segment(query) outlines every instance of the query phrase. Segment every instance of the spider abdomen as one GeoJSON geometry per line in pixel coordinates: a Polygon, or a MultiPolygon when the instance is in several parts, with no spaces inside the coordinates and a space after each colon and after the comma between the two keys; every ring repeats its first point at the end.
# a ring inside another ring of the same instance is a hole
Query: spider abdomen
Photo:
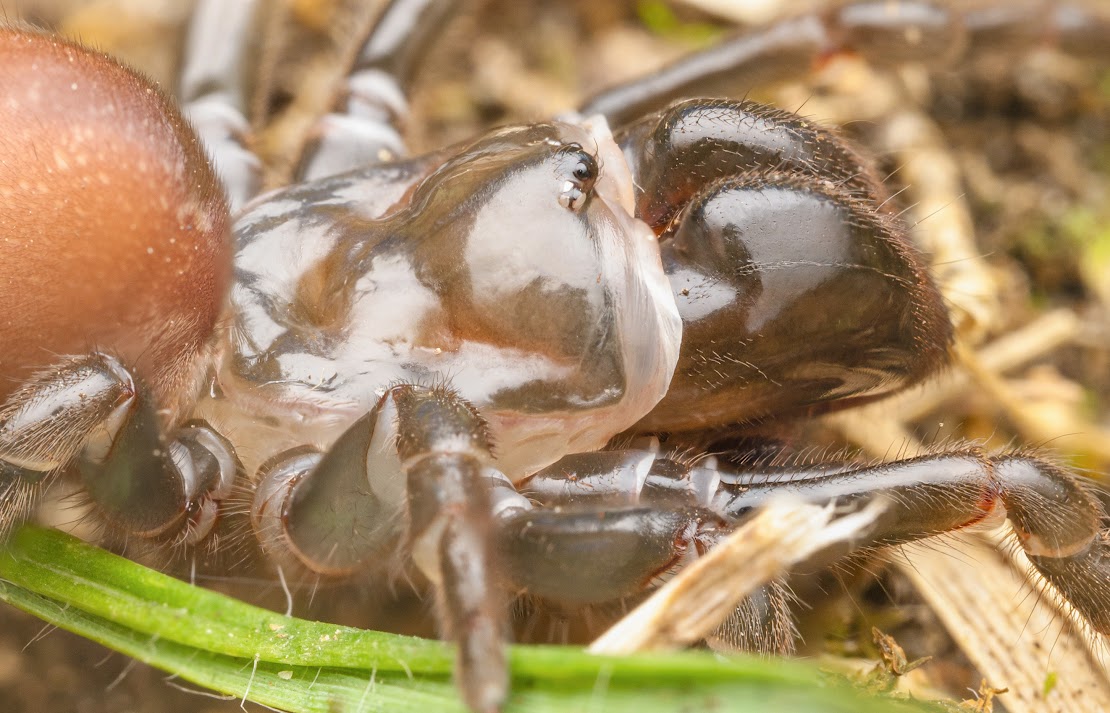
{"type": "Polygon", "coordinates": [[[6,397],[29,373],[56,362],[58,355],[86,353],[90,348],[114,352],[151,383],[159,400],[170,407],[187,385],[222,308],[230,274],[229,216],[223,192],[195,136],[170,99],[148,80],[105,55],[41,33],[5,27],[0,33],[0,124],[5,127],[0,142],[0,241],[0,298],[6,306],[0,322],[0,397],[6,397]]]}

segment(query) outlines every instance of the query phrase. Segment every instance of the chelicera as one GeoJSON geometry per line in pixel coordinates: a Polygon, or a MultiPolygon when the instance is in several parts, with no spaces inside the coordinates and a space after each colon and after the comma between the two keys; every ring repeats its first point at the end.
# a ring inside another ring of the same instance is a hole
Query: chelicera
{"type": "Polygon", "coordinates": [[[404,151],[394,129],[411,57],[397,55],[400,40],[415,54],[451,6],[399,0],[391,4],[352,70],[344,100],[303,154],[294,185],[257,198],[252,158],[238,142],[244,104],[218,53],[204,53],[203,42],[239,47],[250,18],[221,16],[218,3],[201,3],[193,31],[202,47],[186,60],[181,97],[227,185],[219,183],[199,140],[172,103],[136,75],[103,56],[33,31],[8,27],[0,34],[6,137],[0,175],[6,243],[0,285],[11,309],[4,323],[4,405],[0,418],[0,522],[6,528],[26,517],[47,484],[65,472],[80,480],[96,513],[113,529],[160,543],[203,548],[245,519],[274,563],[331,579],[409,564],[435,588],[442,627],[459,644],[458,677],[464,698],[476,711],[498,710],[507,692],[504,657],[506,600],[517,593],[574,607],[632,596],[691,553],[705,551],[775,492],[852,508],[885,497],[888,509],[860,548],[900,544],[1007,515],[1036,568],[1102,633],[1109,633],[1110,570],[1103,508],[1072,475],[1034,456],[987,457],[971,449],[880,465],[765,466],[761,459],[690,459],[656,448],[603,448],[617,436],[666,435],[669,447],[717,449],[750,424],[841,408],[902,390],[941,368],[952,334],[946,309],[869,163],[834,134],[792,114],[739,99],[680,99],[774,55],[785,69],[835,49],[888,50],[891,37],[916,37],[907,53],[955,51],[954,29],[983,36],[1045,32],[1079,52],[1098,53],[1106,21],[1078,10],[956,16],[926,3],[860,3],[787,23],[697,56],[657,76],[614,89],[585,103],[580,118],[500,129],[427,155],[381,162],[404,151]]]}

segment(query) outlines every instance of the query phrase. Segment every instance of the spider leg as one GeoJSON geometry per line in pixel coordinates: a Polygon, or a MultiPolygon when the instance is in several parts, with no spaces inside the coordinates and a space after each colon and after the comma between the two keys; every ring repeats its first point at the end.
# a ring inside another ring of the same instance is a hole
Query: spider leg
{"type": "Polygon", "coordinates": [[[570,455],[521,482],[521,493],[540,508],[507,510],[499,517],[498,546],[509,582],[517,591],[574,606],[611,601],[639,593],[659,575],[672,569],[692,548],[703,552],[730,524],[707,507],[719,479],[712,458],[696,466],[685,466],[648,450],[621,450],[570,455]]]}
{"type": "Polygon", "coordinates": [[[498,542],[506,576],[519,591],[577,606],[634,595],[691,551],[704,552],[771,497],[790,496],[813,503],[833,502],[848,511],[882,498],[888,503],[865,538],[820,553],[804,567],[824,566],[857,552],[906,543],[1009,517],[1021,545],[1037,569],[1100,633],[1110,633],[1110,530],[1105,529],[1105,514],[1098,500],[1069,473],[1042,460],[1018,455],[987,458],[972,450],[872,466],[839,463],[767,468],[718,466],[714,458],[691,463],[660,456],[653,451],[627,450],[568,456],[522,483],[522,492],[544,508],[511,512],[499,525],[498,542]]]}
{"type": "MultiPolygon", "coordinates": [[[[417,71],[419,60],[457,7],[458,1],[393,0],[376,21],[341,88],[332,111],[317,121],[299,159],[294,182],[295,186],[317,178],[331,177],[361,167],[376,166],[406,154],[398,126],[407,114],[406,94],[417,71]]],[[[247,82],[252,34],[256,25],[258,1],[227,3],[216,0],[200,0],[191,19],[178,92],[183,111],[195,128],[220,175],[233,215],[261,191],[262,164],[250,149],[249,90],[247,82]]],[[[310,196],[315,202],[347,193],[343,190],[353,183],[360,194],[352,198],[373,218],[382,211],[374,206],[388,205],[380,195],[384,188],[387,197],[403,190],[425,175],[432,161],[427,158],[406,167],[392,165],[358,178],[315,187],[310,196]]]]}
{"type": "Polygon", "coordinates": [[[854,543],[854,549],[896,545],[941,534],[1007,516],[1020,543],[1038,572],[1074,606],[1098,633],[1110,634],[1110,531],[1106,527],[1106,515],[1098,499],[1068,472],[1040,459],[1017,455],[987,458],[971,451],[924,457],[867,467],[817,466],[722,474],[721,487],[714,499],[713,509],[731,518],[742,517],[773,495],[787,494],[812,502],[836,502],[850,507],[881,494],[890,503],[867,540],[854,543]]]}
{"type": "Polygon", "coordinates": [[[24,517],[47,484],[73,462],[92,503],[111,525],[146,538],[168,536],[191,545],[206,536],[215,524],[220,501],[229,495],[240,466],[229,442],[203,421],[188,422],[167,438],[163,434],[159,414],[146,387],[113,356],[96,353],[71,359],[37,374],[9,399],[0,412],[0,497],[5,501],[0,516],[0,532],[24,517]]]}
{"type": "Polygon", "coordinates": [[[407,95],[422,60],[448,20],[458,8],[459,0],[392,0],[384,9],[364,41],[329,113],[318,119],[303,150],[295,174],[298,183],[341,173],[364,166],[391,161],[407,154],[399,126],[408,114],[407,95]]]}
{"type": "Polygon", "coordinates": [[[849,2],[829,12],[811,12],[741,34],[698,53],[694,53],[657,72],[601,92],[582,104],[582,114],[604,114],[613,126],[620,126],[679,98],[694,96],[741,96],[762,85],[800,76],[835,54],[852,52],[883,64],[913,61],[956,61],[972,51],[1025,50],[1038,44],[1051,44],[1078,56],[1107,57],[1110,17],[1081,5],[1049,2],[1021,4],[1012,8],[993,7],[967,10],[948,8],[923,0],[903,0],[899,2],[849,2]]]}
{"type": "MultiPolygon", "coordinates": [[[[635,597],[691,556],[701,555],[730,533],[733,523],[708,507],[720,481],[715,458],[692,463],[661,456],[654,451],[630,449],[569,455],[521,483],[522,493],[541,507],[531,511],[519,507],[503,510],[498,525],[498,552],[508,584],[517,594],[525,594],[572,609],[635,597]]],[[[714,641],[733,648],[780,654],[793,651],[795,632],[788,598],[780,582],[772,582],[752,593],[716,631],[714,641]]]]}
{"type": "MultiPolygon", "coordinates": [[[[655,459],[650,453],[606,452],[574,455],[536,475],[531,483],[544,491],[527,489],[528,496],[539,497],[543,507],[527,511],[518,507],[498,518],[497,549],[507,584],[516,594],[531,596],[570,610],[638,596],[691,556],[703,554],[729,533],[732,524],[708,508],[696,506],[694,494],[714,472],[712,468],[689,468],[669,459],[655,459]],[[603,473],[616,462],[610,456],[626,454],[651,466],[651,472],[637,483],[624,465],[609,473],[603,473]],[[595,479],[585,474],[597,468],[595,479]]],[[[787,653],[793,649],[793,618],[781,584],[772,582],[754,592],[719,628],[714,637],[729,645],[769,653],[787,653]]]]}
{"type": "Polygon", "coordinates": [[[261,189],[261,163],[248,147],[250,123],[247,117],[248,100],[247,79],[248,52],[258,0],[243,0],[229,3],[218,0],[200,0],[191,19],[178,91],[183,113],[194,126],[216,168],[229,199],[229,206],[233,215],[261,189]]]}
{"type": "Polygon", "coordinates": [[[660,575],[670,570],[681,561],[690,547],[706,548],[712,534],[725,524],[723,520],[706,509],[688,508],[665,508],[646,505],[543,509],[517,514],[499,524],[498,540],[507,578],[516,591],[572,606],[613,601],[640,593],[660,575]]]}
{"type": "Polygon", "coordinates": [[[504,507],[504,493],[515,495],[517,507],[526,506],[505,478],[492,468],[491,446],[485,422],[467,402],[448,389],[401,384],[390,388],[371,412],[354,424],[323,454],[302,447],[279,455],[263,466],[251,518],[264,548],[279,559],[285,558],[322,575],[344,576],[373,567],[391,567],[399,541],[407,541],[411,559],[436,589],[441,625],[458,646],[456,675],[466,703],[480,713],[499,710],[509,687],[505,649],[505,609],[492,557],[494,500],[490,492],[499,489],[498,507],[504,507]]]}

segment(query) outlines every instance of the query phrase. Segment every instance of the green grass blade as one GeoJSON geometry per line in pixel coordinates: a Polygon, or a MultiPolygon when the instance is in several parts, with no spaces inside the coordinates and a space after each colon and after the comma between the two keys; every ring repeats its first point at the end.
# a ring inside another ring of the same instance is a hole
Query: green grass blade
{"type": "MultiPolygon", "coordinates": [[[[443,643],[285,617],[187,584],[88,545],[60,532],[29,526],[19,530],[0,559],[0,598],[45,620],[212,690],[290,711],[463,711],[449,678],[453,651],[443,643]]],[[[634,713],[692,710],[748,712],[774,710],[808,713],[933,710],[920,705],[866,697],[847,686],[822,684],[820,674],[802,663],[748,658],[723,659],[703,652],[652,654],[616,658],[591,656],[574,647],[515,646],[512,650],[513,695],[507,711],[543,713],[568,710],[627,711],[634,713]]]]}

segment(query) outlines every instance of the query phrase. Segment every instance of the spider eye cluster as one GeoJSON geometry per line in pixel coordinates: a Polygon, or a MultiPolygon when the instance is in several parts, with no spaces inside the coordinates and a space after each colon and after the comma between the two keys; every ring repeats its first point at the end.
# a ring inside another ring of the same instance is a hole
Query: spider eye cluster
{"type": "Polygon", "coordinates": [[[599,169],[596,158],[576,144],[568,147],[567,156],[567,163],[570,167],[568,178],[564,183],[558,200],[562,206],[574,212],[580,211],[593,190],[599,174],[599,169]]]}
{"type": "Polygon", "coordinates": [[[586,155],[575,167],[573,173],[575,179],[583,183],[596,179],[597,169],[592,157],[586,155]]]}

